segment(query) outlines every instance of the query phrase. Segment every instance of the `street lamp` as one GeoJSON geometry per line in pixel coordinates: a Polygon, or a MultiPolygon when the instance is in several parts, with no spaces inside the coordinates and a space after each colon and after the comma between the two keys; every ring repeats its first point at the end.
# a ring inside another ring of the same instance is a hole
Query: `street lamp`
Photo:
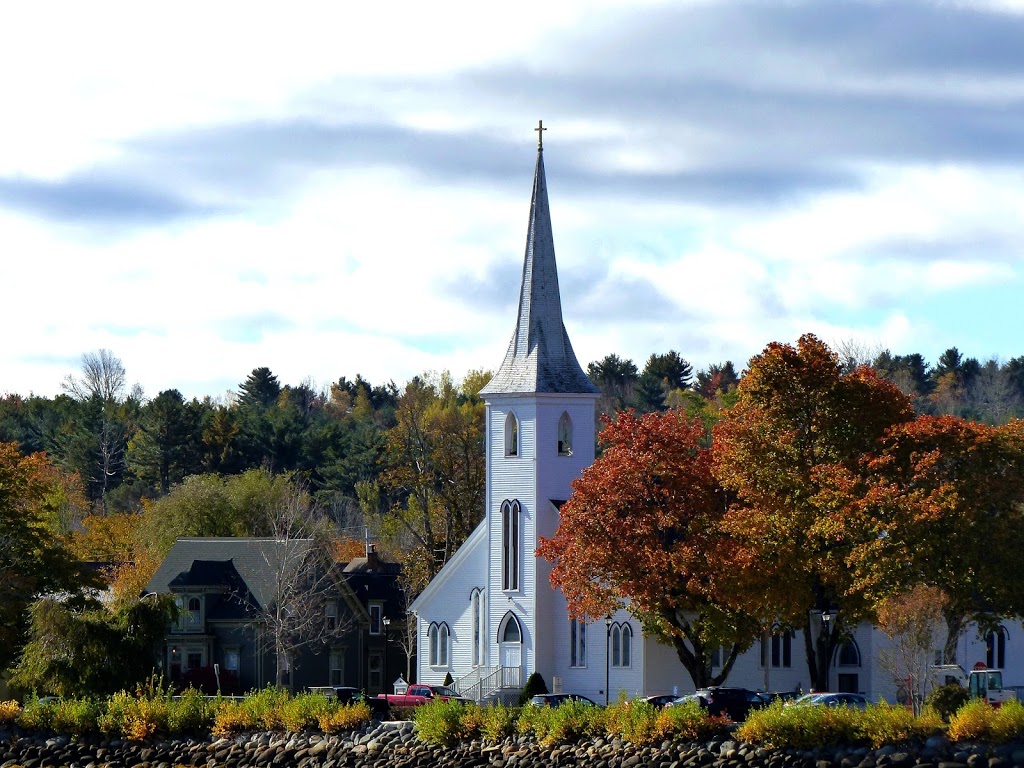
{"type": "Polygon", "coordinates": [[[388,692],[387,670],[388,652],[388,628],[391,622],[390,618],[384,617],[382,619],[384,640],[383,661],[383,685],[382,685],[385,696],[388,692]]]}
{"type": "Polygon", "coordinates": [[[608,706],[610,699],[610,641],[610,632],[612,624],[612,617],[610,614],[605,617],[606,631],[606,683],[605,690],[606,706],[608,706]]]}
{"type": "Polygon", "coordinates": [[[829,687],[829,669],[831,657],[830,648],[831,643],[832,627],[838,617],[838,611],[831,608],[826,609],[812,609],[810,613],[812,618],[817,616],[821,622],[821,631],[819,637],[819,651],[822,655],[822,663],[823,679],[818,681],[819,686],[823,685],[826,692],[829,687]],[[820,645],[820,639],[824,639],[824,645],[820,645]]]}

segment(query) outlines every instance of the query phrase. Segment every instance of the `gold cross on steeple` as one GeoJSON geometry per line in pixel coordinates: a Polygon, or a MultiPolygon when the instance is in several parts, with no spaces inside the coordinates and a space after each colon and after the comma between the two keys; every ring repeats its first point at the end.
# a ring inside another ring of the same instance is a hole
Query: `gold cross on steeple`
{"type": "Polygon", "coordinates": [[[541,151],[543,150],[543,131],[548,130],[543,127],[543,121],[539,119],[538,127],[533,130],[538,131],[538,150],[541,151]]]}

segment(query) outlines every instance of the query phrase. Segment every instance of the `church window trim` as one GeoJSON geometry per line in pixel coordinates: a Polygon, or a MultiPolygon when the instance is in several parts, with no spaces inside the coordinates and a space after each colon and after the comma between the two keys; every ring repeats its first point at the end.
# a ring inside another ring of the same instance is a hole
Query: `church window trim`
{"type": "Polygon", "coordinates": [[[501,506],[502,528],[502,589],[508,593],[520,590],[520,535],[522,511],[520,502],[516,500],[505,500],[501,506]]]}
{"type": "Polygon", "coordinates": [[[986,664],[989,669],[1004,669],[1006,665],[1006,653],[1009,636],[1008,632],[1004,626],[1000,625],[993,631],[988,633],[986,637],[986,664]]]}
{"type": "Polygon", "coordinates": [[[519,438],[519,424],[518,420],[513,412],[510,412],[506,415],[504,429],[504,453],[506,457],[517,457],[520,451],[519,438]]]}
{"type": "Polygon", "coordinates": [[[472,655],[471,666],[476,667],[484,665],[484,594],[482,589],[476,588],[471,592],[472,636],[472,655]]]}
{"type": "Polygon", "coordinates": [[[428,630],[428,655],[430,667],[448,667],[450,655],[450,630],[446,622],[431,623],[428,630]]]}
{"type": "Polygon", "coordinates": [[[573,443],[573,426],[571,418],[567,412],[563,412],[559,420],[557,436],[557,447],[558,455],[563,456],[571,456],[573,451],[572,447],[573,443]]]}
{"type": "Polygon", "coordinates": [[[611,667],[616,668],[631,668],[632,640],[633,633],[630,623],[616,623],[611,626],[610,630],[611,644],[611,667]]]}
{"type": "Polygon", "coordinates": [[[854,668],[858,668],[862,666],[859,647],[854,638],[849,638],[840,644],[835,652],[836,656],[835,667],[854,668]]]}
{"type": "Polygon", "coordinates": [[[792,668],[792,648],[795,635],[792,630],[777,629],[773,633],[762,636],[760,643],[760,664],[762,668],[769,666],[773,668],[792,668]]]}
{"type": "Polygon", "coordinates": [[[523,631],[518,618],[512,612],[508,612],[505,617],[502,624],[499,636],[499,643],[522,643],[523,631]]]}
{"type": "Polygon", "coordinates": [[[570,617],[569,621],[570,633],[570,667],[575,668],[587,668],[587,653],[586,632],[587,624],[583,621],[570,617]]]}

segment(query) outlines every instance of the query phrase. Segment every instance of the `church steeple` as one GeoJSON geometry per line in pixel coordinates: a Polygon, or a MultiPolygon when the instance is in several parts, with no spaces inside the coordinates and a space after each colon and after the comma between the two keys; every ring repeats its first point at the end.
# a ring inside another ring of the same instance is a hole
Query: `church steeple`
{"type": "Polygon", "coordinates": [[[538,151],[533,187],[517,324],[502,365],[488,384],[481,390],[481,394],[545,393],[578,394],[594,394],[599,391],[588,378],[577,361],[563,323],[543,159],[542,131],[546,130],[540,122],[538,129],[538,151]]]}

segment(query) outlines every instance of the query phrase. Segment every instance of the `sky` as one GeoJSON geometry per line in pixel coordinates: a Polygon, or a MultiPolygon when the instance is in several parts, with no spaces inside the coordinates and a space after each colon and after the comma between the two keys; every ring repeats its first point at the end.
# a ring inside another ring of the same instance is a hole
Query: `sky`
{"type": "Polygon", "coordinates": [[[613,352],[642,366],[650,354],[676,350],[697,369],[732,359],[738,370],[767,344],[814,333],[833,345],[937,358],[948,346],[981,360],[1024,356],[1024,0],[867,2],[800,0],[460,2],[97,3],[6,3],[0,11],[0,284],[0,393],[55,396],[86,353],[110,349],[148,398],[173,387],[189,397],[227,398],[254,368],[266,366],[284,383],[326,387],[343,376],[399,385],[424,372],[497,369],[514,327],[540,118],[565,324],[582,365],[613,352]]]}

